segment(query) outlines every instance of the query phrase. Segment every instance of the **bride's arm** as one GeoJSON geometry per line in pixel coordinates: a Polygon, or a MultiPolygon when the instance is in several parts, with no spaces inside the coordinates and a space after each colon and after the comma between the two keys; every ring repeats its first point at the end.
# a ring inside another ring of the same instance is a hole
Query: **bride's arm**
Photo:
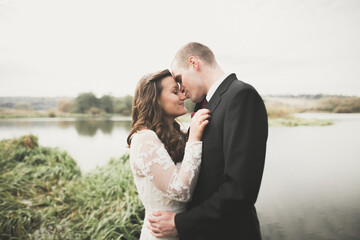
{"type": "Polygon", "coordinates": [[[184,157],[180,168],[176,167],[161,141],[153,131],[145,130],[136,134],[132,140],[131,149],[131,154],[133,154],[131,161],[133,171],[136,175],[146,177],[166,196],[174,200],[185,202],[189,201],[197,180],[200,168],[202,147],[202,141],[197,141],[187,142],[186,144],[184,157]]]}

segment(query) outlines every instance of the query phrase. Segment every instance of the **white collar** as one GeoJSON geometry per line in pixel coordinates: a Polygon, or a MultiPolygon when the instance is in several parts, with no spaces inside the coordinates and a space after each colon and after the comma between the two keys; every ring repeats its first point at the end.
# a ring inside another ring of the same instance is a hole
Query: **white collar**
{"type": "Polygon", "coordinates": [[[230,74],[231,73],[226,73],[223,75],[215,82],[213,84],[210,88],[206,96],[206,99],[208,103],[219,86],[230,74]]]}

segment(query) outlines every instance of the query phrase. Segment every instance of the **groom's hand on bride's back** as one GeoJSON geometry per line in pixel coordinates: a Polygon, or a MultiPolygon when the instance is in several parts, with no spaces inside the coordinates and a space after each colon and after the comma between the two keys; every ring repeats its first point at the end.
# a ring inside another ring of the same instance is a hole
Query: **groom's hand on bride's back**
{"type": "Polygon", "coordinates": [[[178,234],[175,225],[175,217],[176,213],[168,211],[157,211],[159,212],[154,212],[148,219],[149,223],[147,227],[152,233],[152,235],[158,238],[169,237],[173,237],[178,236],[178,234]]]}

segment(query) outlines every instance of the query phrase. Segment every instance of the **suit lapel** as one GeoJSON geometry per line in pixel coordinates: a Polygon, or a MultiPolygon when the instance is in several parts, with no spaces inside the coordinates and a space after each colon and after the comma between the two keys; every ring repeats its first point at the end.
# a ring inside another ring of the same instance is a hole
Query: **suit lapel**
{"type": "Polygon", "coordinates": [[[195,112],[199,110],[200,108],[201,110],[203,100],[201,101],[198,103],[197,102],[194,108],[194,111],[192,112],[195,112]]]}
{"type": "MultiPolygon", "coordinates": [[[[235,74],[230,74],[219,86],[213,95],[208,103],[207,102],[206,108],[210,110],[212,114],[214,112],[217,106],[221,100],[221,96],[228,88],[232,81],[237,80],[237,78],[235,74]]],[[[197,104],[195,108],[198,107],[199,104],[197,104]]]]}

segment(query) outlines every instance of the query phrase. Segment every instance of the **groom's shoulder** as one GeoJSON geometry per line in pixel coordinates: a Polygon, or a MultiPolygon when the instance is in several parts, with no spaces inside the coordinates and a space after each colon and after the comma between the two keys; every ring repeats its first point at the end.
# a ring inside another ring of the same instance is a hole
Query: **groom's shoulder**
{"type": "Polygon", "coordinates": [[[224,100],[225,100],[224,104],[228,104],[230,102],[234,102],[243,101],[243,99],[248,99],[252,101],[256,99],[261,99],[261,97],[257,90],[250,84],[244,81],[240,80],[236,78],[234,81],[232,81],[227,90],[223,96],[224,100]]]}
{"type": "Polygon", "coordinates": [[[236,94],[240,92],[253,92],[257,93],[257,91],[252,85],[248,83],[238,79],[237,77],[234,82],[233,80],[228,89],[230,94],[236,94]]]}

